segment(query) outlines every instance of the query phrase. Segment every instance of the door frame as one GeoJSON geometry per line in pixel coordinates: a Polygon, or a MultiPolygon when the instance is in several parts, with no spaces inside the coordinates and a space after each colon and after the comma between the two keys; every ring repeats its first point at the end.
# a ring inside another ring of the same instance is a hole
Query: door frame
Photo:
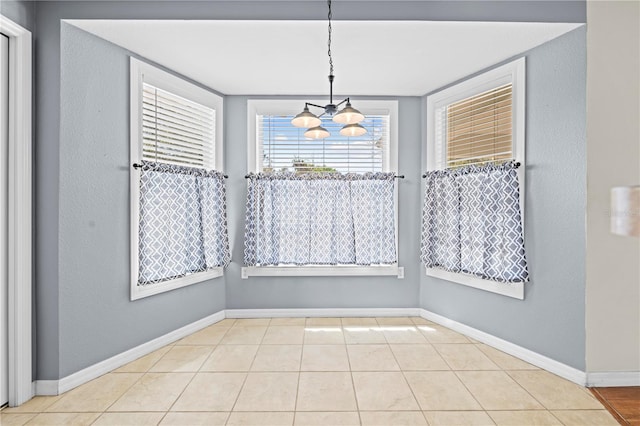
{"type": "Polygon", "coordinates": [[[0,14],[0,32],[9,37],[9,98],[8,195],[8,319],[9,406],[17,406],[33,398],[32,361],[32,172],[32,41],[31,32],[0,14]]]}

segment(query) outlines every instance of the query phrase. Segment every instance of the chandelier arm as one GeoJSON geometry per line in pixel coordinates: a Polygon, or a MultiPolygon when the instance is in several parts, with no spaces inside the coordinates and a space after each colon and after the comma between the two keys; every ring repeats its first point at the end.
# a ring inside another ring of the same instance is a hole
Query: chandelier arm
{"type": "Polygon", "coordinates": [[[350,98],[348,97],[346,98],[337,104],[336,103],[336,107],[338,107],[346,102],[349,103],[350,103],[350,98]]]}
{"type": "Polygon", "coordinates": [[[305,103],[305,106],[311,106],[324,109],[325,107],[326,106],[316,105],[318,104],[308,103],[309,102],[305,103]]]}

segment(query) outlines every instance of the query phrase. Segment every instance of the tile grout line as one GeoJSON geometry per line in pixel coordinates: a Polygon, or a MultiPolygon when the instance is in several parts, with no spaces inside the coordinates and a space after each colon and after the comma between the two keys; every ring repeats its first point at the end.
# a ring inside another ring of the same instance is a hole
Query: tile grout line
{"type": "Polygon", "coordinates": [[[348,349],[344,335],[344,326],[342,323],[342,317],[341,320],[341,332],[343,336],[344,346],[345,344],[345,350],[347,354],[347,360],[349,367],[349,373],[351,380],[356,408],[356,410],[358,417],[359,424],[362,425],[362,421],[361,414],[358,402],[357,393],[353,376],[353,372],[351,364],[351,361],[348,349]]]}
{"type": "Polygon", "coordinates": [[[429,422],[420,403],[417,398],[413,389],[409,383],[406,377],[405,372],[397,358],[396,354],[394,353],[393,349],[389,343],[389,348],[396,363],[400,369],[401,374],[415,401],[423,418],[424,418],[426,424],[429,425],[429,422]]]}
{"type": "MultiPolygon", "coordinates": [[[[147,375],[148,372],[151,367],[148,368],[146,372],[142,372],[142,373],[138,379],[134,381],[133,382],[129,387],[127,387],[125,391],[110,404],[109,405],[109,406],[104,409],[95,421],[97,421],[103,414],[107,413],[110,408],[118,401],[130,390],[147,375]]],[[[127,374],[125,373],[121,373],[109,372],[111,373],[107,373],[107,375],[116,374],[127,374]]],[[[69,393],[73,391],[74,390],[70,390],[69,393]]],[[[165,354],[163,356],[167,354],[165,352],[165,354]]],[[[90,383],[92,382],[87,382],[90,383]]],[[[56,401],[57,402],[60,400],[56,401]]]]}
{"type": "Polygon", "coordinates": [[[484,406],[477,398],[464,382],[457,373],[460,370],[454,370],[452,369],[451,371],[454,375],[457,380],[459,381],[469,394],[476,402],[481,409],[493,420],[489,414],[486,412],[488,411],[484,406]]]}
{"type": "MultiPolygon", "coordinates": [[[[297,413],[297,406],[299,391],[300,384],[301,370],[302,359],[304,355],[304,342],[302,345],[299,365],[297,374],[298,378],[296,388],[296,394],[294,402],[294,406],[293,419],[292,426],[295,425],[297,413]]],[[[304,334],[303,336],[303,343],[304,341],[304,334]]]]}
{"type": "MultiPolygon", "coordinates": [[[[249,365],[248,369],[245,373],[245,377],[239,391],[231,408],[228,416],[225,422],[225,426],[230,420],[231,416],[233,412],[246,383],[252,367],[254,363],[263,340],[268,328],[268,324],[267,327],[258,344],[258,348],[257,348],[250,365],[249,365]]],[[[234,325],[238,322],[234,321],[234,325]]],[[[270,319],[269,322],[270,324],[270,319]]]]}
{"type": "MultiPolygon", "coordinates": [[[[300,359],[298,365],[298,369],[297,374],[298,378],[296,388],[296,394],[294,402],[293,420],[292,425],[293,426],[295,425],[297,413],[297,406],[299,391],[301,372],[302,360],[304,356],[304,348],[305,326],[303,326],[302,344],[301,345],[300,359]]],[[[305,319],[305,325],[306,323],[306,317],[305,319]]]]}
{"type": "MultiPolygon", "coordinates": [[[[216,344],[209,354],[202,362],[191,378],[183,389],[167,410],[166,410],[164,418],[168,412],[170,412],[177,402],[182,396],[186,390],[200,372],[203,366],[208,359],[214,352],[218,345],[216,344]]],[[[220,340],[221,341],[230,329],[231,328],[227,328],[220,340]]],[[[170,349],[161,359],[168,354],[172,350],[170,349]]],[[[149,370],[150,370],[154,367],[152,366],[149,370]]],[[[201,345],[194,345],[197,346],[203,346],[201,345]]],[[[194,334],[193,332],[190,336],[194,334]]],[[[160,361],[159,359],[156,363],[160,361]]],[[[168,372],[169,374],[172,372],[168,372]]]]}
{"type": "Polygon", "coordinates": [[[559,420],[562,424],[563,422],[553,414],[552,409],[548,407],[540,401],[530,392],[515,378],[508,372],[513,371],[536,371],[534,370],[503,370],[503,372],[521,388],[537,402],[546,410],[553,416],[559,420]]]}

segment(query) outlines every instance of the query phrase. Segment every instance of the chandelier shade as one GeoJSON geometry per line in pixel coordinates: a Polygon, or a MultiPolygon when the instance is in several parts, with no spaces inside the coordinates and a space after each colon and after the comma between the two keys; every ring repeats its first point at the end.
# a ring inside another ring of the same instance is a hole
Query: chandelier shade
{"type": "Polygon", "coordinates": [[[342,136],[351,137],[361,136],[367,133],[367,131],[364,127],[357,123],[352,123],[354,124],[349,124],[344,126],[339,132],[342,136]]]}
{"type": "Polygon", "coordinates": [[[330,88],[329,93],[329,103],[323,106],[306,102],[302,112],[298,114],[291,120],[291,124],[296,127],[308,128],[304,135],[309,138],[318,139],[326,138],[330,136],[330,132],[321,126],[322,122],[321,117],[325,115],[332,118],[334,122],[346,125],[340,130],[340,134],[344,136],[360,136],[366,134],[367,130],[358,124],[365,118],[361,112],[351,106],[349,97],[336,104],[333,101],[333,82],[335,77],[333,71],[333,61],[331,49],[332,33],[331,17],[332,18],[331,0],[327,0],[328,8],[328,37],[329,77],[330,88]],[[309,111],[309,105],[324,110],[321,114],[317,116],[309,111]],[[338,107],[346,102],[346,106],[338,112],[338,107]]]}
{"type": "Polygon", "coordinates": [[[303,128],[310,128],[322,125],[321,124],[321,121],[317,116],[310,112],[307,106],[305,106],[304,110],[293,118],[291,122],[293,126],[303,128]]]}
{"type": "Polygon", "coordinates": [[[309,128],[304,134],[305,137],[315,139],[322,139],[326,138],[330,136],[330,132],[326,129],[320,126],[314,126],[316,127],[309,128]]]}
{"type": "Polygon", "coordinates": [[[340,124],[350,125],[355,124],[361,122],[365,118],[363,114],[359,111],[351,106],[350,102],[348,101],[345,107],[335,115],[334,114],[333,121],[340,124]]]}

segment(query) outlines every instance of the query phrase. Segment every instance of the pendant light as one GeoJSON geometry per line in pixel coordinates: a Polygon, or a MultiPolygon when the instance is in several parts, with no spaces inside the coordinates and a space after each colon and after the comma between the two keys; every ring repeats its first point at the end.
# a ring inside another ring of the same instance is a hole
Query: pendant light
{"type": "Polygon", "coordinates": [[[295,116],[292,122],[293,126],[304,128],[304,127],[309,128],[320,126],[321,120],[316,116],[309,111],[308,106],[305,105],[304,111],[295,116]]]}
{"type": "Polygon", "coordinates": [[[348,124],[343,127],[340,131],[339,133],[343,136],[350,137],[361,136],[367,133],[367,131],[364,127],[357,123],[352,123],[354,124],[348,124]]]}
{"type": "Polygon", "coordinates": [[[357,109],[353,108],[347,99],[347,103],[344,109],[343,109],[333,117],[333,121],[342,124],[350,125],[360,123],[365,117],[357,109]]]}
{"type": "Polygon", "coordinates": [[[333,104],[333,82],[335,78],[333,71],[333,62],[331,48],[331,42],[332,28],[331,21],[332,15],[331,0],[328,0],[328,52],[330,73],[328,77],[330,85],[330,97],[329,104],[322,106],[307,102],[304,107],[303,111],[294,117],[291,121],[293,126],[308,129],[304,134],[307,138],[320,139],[325,138],[330,136],[330,132],[321,126],[322,120],[319,118],[325,115],[331,116],[334,122],[346,125],[340,130],[340,134],[344,136],[361,136],[367,133],[367,130],[359,124],[365,118],[363,114],[352,106],[348,97],[337,104],[333,104]],[[310,112],[309,106],[319,108],[324,111],[318,116],[310,112]],[[345,103],[347,103],[342,110],[338,111],[338,107],[345,103]]]}
{"type": "Polygon", "coordinates": [[[324,128],[320,126],[316,126],[306,130],[304,134],[305,137],[315,139],[321,139],[326,138],[330,136],[330,132],[324,128]]]}

